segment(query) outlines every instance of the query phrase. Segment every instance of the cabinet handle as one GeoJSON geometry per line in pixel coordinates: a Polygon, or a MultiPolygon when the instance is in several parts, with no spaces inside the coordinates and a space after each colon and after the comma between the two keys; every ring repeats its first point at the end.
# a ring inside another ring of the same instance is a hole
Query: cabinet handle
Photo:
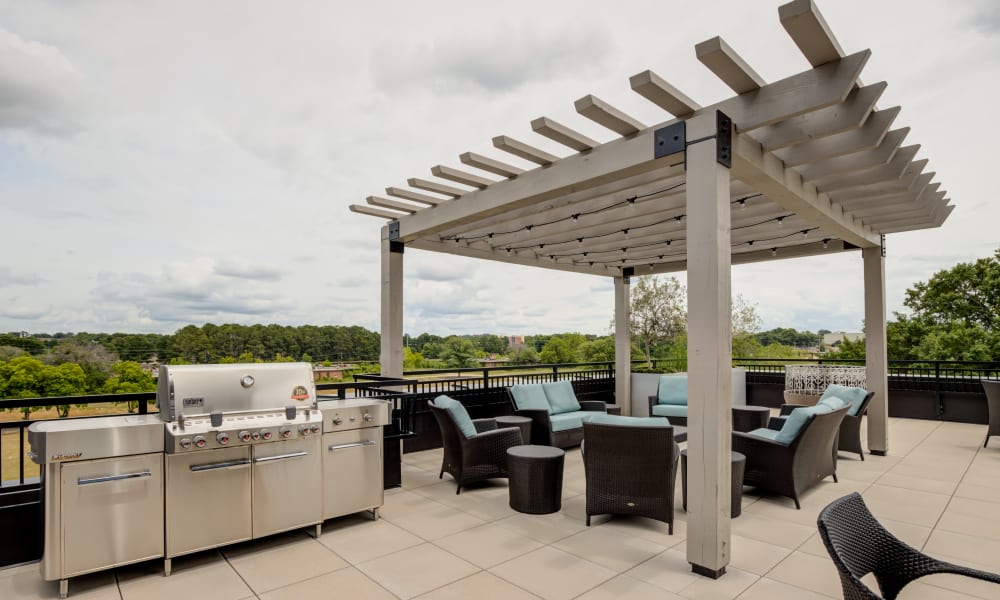
{"type": "Polygon", "coordinates": [[[275,461],[302,457],[308,455],[309,452],[301,451],[297,452],[272,456],[255,458],[253,463],[259,463],[275,461]]]}
{"type": "Polygon", "coordinates": [[[357,447],[369,446],[373,446],[377,444],[377,441],[367,440],[366,441],[337,445],[333,445],[329,446],[328,450],[332,452],[333,451],[357,447]]]}
{"type": "Polygon", "coordinates": [[[198,465],[193,465],[189,467],[191,472],[199,472],[222,469],[230,469],[243,467],[249,465],[250,461],[246,459],[240,459],[242,460],[228,461],[224,462],[198,465]]]}
{"type": "Polygon", "coordinates": [[[131,479],[151,477],[152,473],[146,469],[146,471],[124,474],[96,477],[92,478],[78,479],[78,486],[96,484],[131,479]]]}

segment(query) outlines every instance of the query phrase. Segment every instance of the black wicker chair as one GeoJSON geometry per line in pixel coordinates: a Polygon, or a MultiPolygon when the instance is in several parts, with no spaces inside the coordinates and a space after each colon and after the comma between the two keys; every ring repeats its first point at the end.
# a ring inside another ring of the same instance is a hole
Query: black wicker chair
{"type": "MultiPolygon", "coordinates": [[[[743,432],[733,432],[732,450],[744,454],[747,458],[744,476],[744,484],[773,492],[793,499],[797,509],[801,509],[799,498],[802,493],[826,477],[832,475],[836,483],[837,441],[840,424],[849,407],[845,407],[830,413],[813,416],[794,440],[787,446],[775,441],[743,432]]],[[[780,429],[785,419],[772,417],[769,422],[769,429],[780,429]]]]}
{"type": "Polygon", "coordinates": [[[477,481],[494,478],[507,478],[507,448],[523,444],[519,428],[509,428],[497,429],[495,419],[477,419],[473,420],[477,433],[476,437],[466,438],[459,429],[448,411],[428,402],[428,406],[438,423],[441,433],[443,448],[443,458],[439,479],[446,471],[459,483],[455,494],[460,494],[463,485],[477,481]]]}
{"type": "Polygon", "coordinates": [[[987,397],[989,413],[989,423],[988,430],[983,447],[986,448],[990,437],[1000,435],[1000,381],[990,381],[982,380],[982,386],[987,397]]]}
{"type": "MultiPolygon", "coordinates": [[[[839,434],[838,450],[846,452],[857,453],[863,462],[865,460],[861,437],[861,432],[862,417],[866,415],[869,404],[875,392],[868,392],[855,415],[846,414],[841,424],[839,434]]],[[[790,404],[783,404],[780,408],[780,416],[786,416],[794,409],[804,405],[790,404]]],[[[998,425],[998,434],[1000,434],[1000,425],[998,425]]]]}
{"type": "Polygon", "coordinates": [[[585,444],[583,449],[586,483],[586,525],[590,525],[592,515],[610,514],[643,516],[667,523],[669,534],[673,533],[675,480],[680,451],[673,438],[673,427],[639,427],[585,422],[583,426],[585,444]]]}
{"type": "MultiPolygon", "coordinates": [[[[531,441],[525,440],[525,444],[544,445],[560,448],[565,448],[579,445],[583,438],[583,427],[578,427],[557,432],[553,431],[549,411],[540,409],[518,409],[517,404],[509,388],[507,390],[514,415],[529,417],[532,421],[531,430],[531,441]]],[[[607,405],[604,401],[588,400],[578,400],[582,411],[603,412],[607,412],[607,405]]]]}
{"type": "MultiPolygon", "coordinates": [[[[884,528],[869,511],[860,495],[855,492],[833,502],[821,511],[817,521],[820,535],[840,575],[845,600],[894,600],[906,584],[923,576],[934,574],[955,574],[1000,584],[1000,575],[976,570],[936,560],[903,543],[884,528]],[[869,573],[873,573],[883,596],[878,595],[866,586],[860,579],[869,573]]],[[[996,591],[1000,597],[1000,588],[996,591]]]]}

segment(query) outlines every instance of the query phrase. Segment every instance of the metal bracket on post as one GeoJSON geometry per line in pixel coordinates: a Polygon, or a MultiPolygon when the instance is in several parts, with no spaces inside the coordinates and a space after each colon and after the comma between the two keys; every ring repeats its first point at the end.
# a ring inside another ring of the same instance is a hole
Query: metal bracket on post
{"type": "Polygon", "coordinates": [[[622,267],[622,275],[623,281],[626,285],[630,283],[630,278],[634,275],[634,271],[635,271],[634,267],[622,267]]]}
{"type": "Polygon", "coordinates": [[[886,238],[885,234],[881,234],[880,237],[881,256],[884,258],[886,257],[886,238]]]}
{"type": "Polygon", "coordinates": [[[733,138],[732,134],[733,126],[732,119],[717,109],[716,113],[717,121],[716,144],[716,159],[719,164],[728,168],[732,168],[732,150],[733,138]]]}
{"type": "Polygon", "coordinates": [[[390,241],[389,244],[390,244],[389,249],[390,253],[394,253],[403,254],[404,252],[405,246],[403,242],[395,241],[390,241]]]}
{"type": "Polygon", "coordinates": [[[686,121],[680,121],[659,129],[654,132],[654,158],[656,159],[685,151],[686,143],[686,121]]]}
{"type": "Polygon", "coordinates": [[[399,239],[399,220],[394,220],[388,223],[388,238],[390,241],[399,239]]]}

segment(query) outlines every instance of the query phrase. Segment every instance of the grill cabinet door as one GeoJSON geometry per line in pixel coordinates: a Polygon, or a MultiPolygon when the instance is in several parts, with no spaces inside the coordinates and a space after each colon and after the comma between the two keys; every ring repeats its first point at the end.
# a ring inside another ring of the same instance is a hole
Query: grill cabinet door
{"type": "Polygon", "coordinates": [[[129,563],[163,556],[163,454],[156,453],[126,457],[67,463],[61,466],[62,501],[61,506],[63,569],[63,578],[129,563]]]}
{"type": "Polygon", "coordinates": [[[324,518],[331,518],[378,507],[383,504],[383,475],[382,464],[381,427],[368,428],[323,434],[324,470],[324,518]]]}
{"type": "Polygon", "coordinates": [[[322,522],[322,499],[320,435],[258,445],[253,448],[253,534],[255,538],[322,522]]]}

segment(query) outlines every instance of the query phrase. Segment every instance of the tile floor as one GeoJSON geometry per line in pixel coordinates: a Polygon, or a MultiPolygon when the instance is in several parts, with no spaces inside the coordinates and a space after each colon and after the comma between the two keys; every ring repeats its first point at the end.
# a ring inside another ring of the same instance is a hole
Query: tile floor
{"type": "MultiPolygon", "coordinates": [[[[840,483],[825,482],[805,495],[801,512],[789,500],[744,494],[743,515],[732,522],[732,562],[725,576],[716,582],[693,575],[685,558],[686,522],[678,500],[674,535],[668,535],[664,524],[640,518],[595,518],[591,528],[584,526],[584,473],[579,450],[567,452],[562,512],[543,516],[522,515],[508,508],[506,481],[473,486],[456,497],[450,478],[439,480],[440,450],[404,455],[403,488],[387,492],[380,521],[354,516],[328,521],[319,540],[299,531],[174,560],[173,575],[164,579],[159,560],[70,580],[71,599],[147,600],[177,598],[228,600],[261,599],[503,599],[681,599],[688,598],[761,600],[841,598],[839,581],[815,530],[816,513],[831,500],[854,490],[860,491],[877,517],[895,534],[931,555],[1000,573],[1000,439],[985,451],[981,445],[986,426],[891,419],[891,455],[862,461],[844,454],[839,465],[840,483]]],[[[1000,586],[949,576],[933,576],[907,587],[901,598],[1000,599],[1000,586]]],[[[0,570],[0,599],[58,598],[58,583],[41,581],[36,564],[0,570]]]]}

